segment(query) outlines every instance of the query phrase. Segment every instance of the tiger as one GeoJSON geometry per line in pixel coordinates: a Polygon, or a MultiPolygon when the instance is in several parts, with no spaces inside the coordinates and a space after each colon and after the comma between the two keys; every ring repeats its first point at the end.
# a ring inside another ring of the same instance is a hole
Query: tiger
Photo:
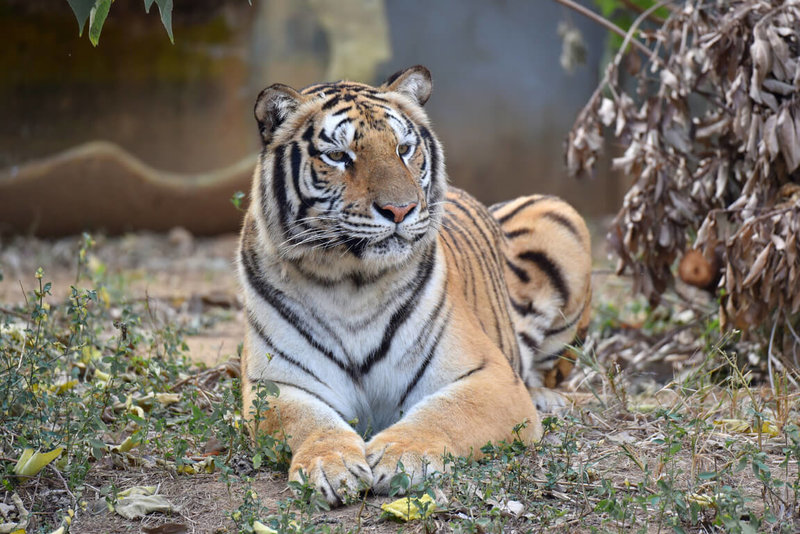
{"type": "Polygon", "coordinates": [[[362,490],[388,494],[393,477],[402,469],[414,484],[444,467],[443,454],[479,458],[486,443],[518,439],[531,445],[542,438],[540,411],[564,405],[563,397],[552,389],[568,374],[576,358],[566,344],[584,333],[589,320],[590,280],[590,241],[585,222],[568,204],[550,195],[522,197],[488,209],[464,191],[448,185],[443,149],[423,108],[433,89],[429,69],[415,66],[395,74],[380,86],[344,81],[312,85],[298,91],[284,84],[273,84],[259,93],[254,110],[262,142],[240,236],[237,263],[247,320],[242,352],[242,409],[253,433],[263,431],[283,436],[290,449],[289,479],[310,483],[333,506],[362,490]],[[258,391],[268,383],[280,391],[258,419],[254,415],[258,391]]]}

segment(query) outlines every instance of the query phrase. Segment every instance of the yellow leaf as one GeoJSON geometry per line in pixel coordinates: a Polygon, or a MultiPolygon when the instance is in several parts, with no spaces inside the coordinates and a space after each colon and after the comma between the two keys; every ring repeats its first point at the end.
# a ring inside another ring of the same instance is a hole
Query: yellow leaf
{"type": "Polygon", "coordinates": [[[722,419],[720,420],[715,420],[713,424],[722,427],[723,431],[739,433],[749,433],[751,428],[750,423],[744,420],[738,419],[722,419]]]}
{"type": "Polygon", "coordinates": [[[113,452],[125,453],[140,445],[142,441],[132,439],[129,435],[119,446],[109,446],[109,450],[113,452]]]}
{"type": "Polygon", "coordinates": [[[94,346],[84,346],[81,351],[81,356],[80,360],[84,363],[89,363],[93,360],[99,360],[102,356],[102,352],[94,346]]]}
{"type": "MultiPolygon", "coordinates": [[[[56,531],[51,532],[51,534],[64,534],[65,532],[65,528],[62,526],[55,530],[56,531]]],[[[24,532],[23,530],[22,532],[24,532]]]]}
{"type": "Polygon", "coordinates": [[[179,402],[181,398],[181,393],[156,393],[155,396],[156,400],[163,406],[168,406],[175,403],[179,402]]]}
{"type": "Polygon", "coordinates": [[[201,461],[189,464],[183,464],[176,467],[176,471],[179,473],[190,475],[202,473],[213,473],[215,469],[214,458],[212,457],[207,457],[201,461]]]}
{"type": "Polygon", "coordinates": [[[253,531],[257,534],[277,534],[277,531],[269,527],[258,521],[254,521],[253,526],[253,531]]]}
{"type": "Polygon", "coordinates": [[[40,472],[43,468],[59,456],[63,450],[61,446],[49,452],[45,453],[37,451],[33,453],[33,449],[25,449],[22,455],[15,466],[14,471],[16,475],[29,477],[34,476],[40,472]]]}
{"type": "MultiPolygon", "coordinates": [[[[719,420],[714,420],[714,425],[722,427],[722,430],[726,432],[741,433],[758,433],[758,428],[753,426],[750,422],[739,419],[723,419],[719,420]]],[[[777,427],[772,421],[762,421],[760,432],[774,437],[779,435],[777,427]]]]}
{"type": "Polygon", "coordinates": [[[763,421],[762,424],[761,432],[769,435],[775,437],[779,435],[777,427],[773,422],[769,421],[763,421]]]}
{"type": "Polygon", "coordinates": [[[417,519],[429,517],[436,509],[436,504],[432,498],[427,493],[418,498],[412,498],[408,497],[399,499],[390,503],[381,505],[381,509],[393,518],[406,522],[417,519]],[[424,508],[424,516],[422,515],[419,504],[424,508]]]}
{"type": "Polygon", "coordinates": [[[117,498],[120,499],[127,497],[134,496],[146,496],[155,494],[157,487],[155,486],[135,486],[117,493],[117,498]]]}
{"type": "Polygon", "coordinates": [[[695,503],[702,507],[708,507],[712,506],[714,502],[712,497],[695,493],[687,495],[687,500],[695,503]]]}
{"type": "Polygon", "coordinates": [[[50,388],[52,392],[58,394],[62,394],[67,391],[71,389],[78,384],[78,380],[71,380],[59,385],[55,385],[50,388]]]}
{"type": "Polygon", "coordinates": [[[110,374],[104,372],[98,369],[96,369],[94,373],[94,378],[102,382],[108,382],[111,378],[110,374]]]}
{"type": "Polygon", "coordinates": [[[110,296],[108,292],[105,287],[100,287],[97,292],[98,297],[101,302],[106,309],[110,306],[110,296]]]}

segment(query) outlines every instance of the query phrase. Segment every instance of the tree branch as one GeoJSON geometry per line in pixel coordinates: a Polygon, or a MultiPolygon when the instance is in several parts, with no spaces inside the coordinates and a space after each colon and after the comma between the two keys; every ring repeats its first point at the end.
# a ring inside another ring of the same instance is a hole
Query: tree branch
{"type": "MultiPolygon", "coordinates": [[[[627,36],[627,32],[622,29],[610,21],[594,12],[580,5],[573,0],[554,0],[554,1],[579,13],[585,16],[609,30],[624,38],[627,36]]],[[[641,52],[649,56],[653,52],[638,40],[630,40],[631,44],[641,52]]]]}

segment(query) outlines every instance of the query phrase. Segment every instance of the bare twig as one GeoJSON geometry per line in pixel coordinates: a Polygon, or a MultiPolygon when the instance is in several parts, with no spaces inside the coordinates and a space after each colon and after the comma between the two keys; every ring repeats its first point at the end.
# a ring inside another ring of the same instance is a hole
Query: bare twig
{"type": "Polygon", "coordinates": [[[771,388],[774,393],[775,391],[775,385],[773,373],[773,365],[772,363],[774,358],[773,349],[773,345],[775,333],[777,325],[777,319],[773,324],[768,347],[767,361],[768,371],[768,376],[771,388]]]}
{"type": "Polygon", "coordinates": [[[48,466],[56,475],[60,479],[63,484],[66,491],[71,498],[72,506],[73,511],[78,512],[78,505],[77,500],[75,496],[71,491],[67,482],[62,475],[58,469],[52,464],[48,464],[48,466]]]}
{"type": "Polygon", "coordinates": [[[22,319],[27,320],[30,318],[28,315],[0,306],[0,313],[1,313],[12,316],[22,319]]]}
{"type": "MultiPolygon", "coordinates": [[[[609,30],[624,38],[628,35],[624,30],[605,18],[577,3],[572,0],[554,0],[557,2],[585,16],[609,30]]],[[[630,43],[646,55],[650,55],[652,51],[636,39],[630,43]]],[[[653,10],[647,10],[649,15],[653,10]]],[[[625,46],[621,47],[624,51],[625,46]]]]}

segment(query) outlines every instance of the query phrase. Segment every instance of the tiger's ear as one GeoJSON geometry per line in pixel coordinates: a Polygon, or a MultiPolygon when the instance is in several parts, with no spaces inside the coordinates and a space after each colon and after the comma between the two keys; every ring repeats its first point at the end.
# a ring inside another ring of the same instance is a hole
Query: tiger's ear
{"type": "Polygon", "coordinates": [[[294,89],[284,84],[274,84],[261,91],[257,98],[254,110],[254,114],[259,126],[259,130],[265,146],[269,142],[274,132],[293,111],[297,109],[303,100],[303,96],[294,89]]]}
{"type": "Polygon", "coordinates": [[[404,70],[399,71],[388,78],[381,88],[386,91],[398,92],[409,96],[421,106],[425,104],[429,98],[432,90],[432,80],[430,71],[425,67],[421,65],[417,65],[404,70]]]}

